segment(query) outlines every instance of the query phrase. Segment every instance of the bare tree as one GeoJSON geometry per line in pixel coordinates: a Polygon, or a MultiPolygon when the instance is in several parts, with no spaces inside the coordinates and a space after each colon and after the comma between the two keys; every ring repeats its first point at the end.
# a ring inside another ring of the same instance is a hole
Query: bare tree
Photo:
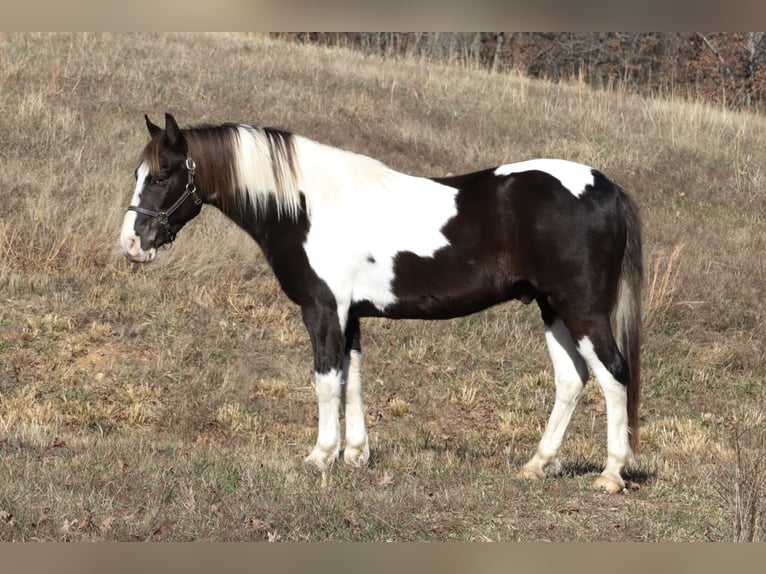
{"type": "Polygon", "coordinates": [[[766,45],[764,32],[734,33],[673,32],[640,33],[636,32],[582,33],[543,32],[537,33],[478,32],[464,33],[412,32],[367,32],[363,33],[278,33],[281,37],[293,41],[313,42],[354,46],[366,52],[391,57],[414,55],[460,64],[478,64],[498,73],[514,67],[533,77],[544,77],[555,80],[576,77],[594,85],[607,87],[617,84],[644,93],[671,93],[700,97],[734,107],[766,106],[766,45]]]}

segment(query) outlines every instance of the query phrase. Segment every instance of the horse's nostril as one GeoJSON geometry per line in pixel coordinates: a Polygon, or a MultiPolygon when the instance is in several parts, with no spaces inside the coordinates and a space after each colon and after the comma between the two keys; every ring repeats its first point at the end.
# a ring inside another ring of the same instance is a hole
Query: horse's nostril
{"type": "Polygon", "coordinates": [[[139,241],[137,237],[133,236],[128,238],[126,242],[126,245],[128,253],[133,256],[138,256],[140,249],[140,245],[139,241]]]}

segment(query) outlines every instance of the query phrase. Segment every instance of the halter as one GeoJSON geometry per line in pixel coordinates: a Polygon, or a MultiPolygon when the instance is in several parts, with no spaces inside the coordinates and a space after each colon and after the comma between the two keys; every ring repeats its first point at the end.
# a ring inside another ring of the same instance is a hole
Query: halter
{"type": "Polygon", "coordinates": [[[175,234],[170,231],[169,221],[169,217],[184,203],[187,198],[191,196],[196,206],[202,205],[202,200],[196,192],[196,186],[194,182],[194,177],[196,165],[190,156],[185,159],[185,164],[188,174],[188,179],[185,190],[172,206],[165,211],[154,211],[138,206],[129,205],[128,210],[154,218],[164,227],[169,237],[168,241],[171,243],[175,240],[175,234]]]}

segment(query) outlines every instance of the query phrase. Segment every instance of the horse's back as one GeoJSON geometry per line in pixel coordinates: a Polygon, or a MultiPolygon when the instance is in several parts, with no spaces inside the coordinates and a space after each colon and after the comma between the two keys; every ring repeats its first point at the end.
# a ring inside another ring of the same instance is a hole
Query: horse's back
{"type": "MultiPolygon", "coordinates": [[[[396,302],[385,310],[391,316],[441,318],[468,314],[506,300],[517,299],[527,302],[553,292],[564,298],[580,291],[588,284],[598,279],[590,276],[602,269],[613,269],[617,277],[625,239],[625,228],[619,212],[620,190],[601,173],[586,166],[560,160],[536,160],[462,175],[435,179],[441,184],[455,189],[456,214],[441,228],[447,243],[429,257],[423,257],[404,250],[394,258],[392,289],[396,302]]],[[[615,286],[610,283],[602,286],[604,291],[612,291],[615,286]]]]}

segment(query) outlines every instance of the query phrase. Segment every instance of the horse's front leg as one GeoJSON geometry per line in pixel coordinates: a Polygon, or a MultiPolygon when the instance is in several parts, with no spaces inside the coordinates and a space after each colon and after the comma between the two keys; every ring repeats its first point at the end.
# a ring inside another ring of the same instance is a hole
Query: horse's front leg
{"type": "Polygon", "coordinates": [[[344,462],[354,466],[363,466],[368,462],[370,453],[364,415],[362,396],[361,367],[361,348],[359,319],[355,317],[349,317],[345,333],[344,379],[345,383],[345,418],[346,426],[345,445],[343,453],[344,462]]]}
{"type": "Polygon", "coordinates": [[[340,449],[340,426],[339,419],[344,349],[345,345],[343,330],[341,329],[337,311],[333,308],[322,306],[302,307],[303,318],[310,335],[314,356],[314,384],[318,407],[318,432],[316,445],[305,461],[314,465],[323,472],[337,459],[340,449]]]}

